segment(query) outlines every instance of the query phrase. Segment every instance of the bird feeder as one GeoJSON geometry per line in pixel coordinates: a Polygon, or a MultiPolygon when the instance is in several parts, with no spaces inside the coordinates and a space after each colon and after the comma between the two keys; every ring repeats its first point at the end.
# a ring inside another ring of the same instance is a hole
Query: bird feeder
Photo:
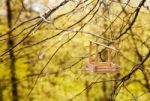
{"type": "Polygon", "coordinates": [[[89,61],[87,65],[86,66],[87,70],[88,70],[95,73],[119,73],[120,67],[112,62],[111,56],[111,52],[112,50],[119,51],[114,48],[97,42],[90,41],[89,52],[89,61]],[[99,61],[98,56],[98,47],[99,45],[102,46],[106,47],[108,55],[107,60],[108,61],[104,62],[99,61]],[[93,60],[92,57],[92,44],[96,44],[96,59],[93,60]]]}

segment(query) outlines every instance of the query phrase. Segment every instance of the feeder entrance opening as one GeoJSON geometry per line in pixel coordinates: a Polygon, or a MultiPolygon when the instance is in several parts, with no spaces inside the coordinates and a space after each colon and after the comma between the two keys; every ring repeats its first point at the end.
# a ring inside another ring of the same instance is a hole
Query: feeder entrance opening
{"type": "Polygon", "coordinates": [[[92,72],[107,73],[112,72],[119,73],[120,67],[112,62],[112,59],[111,54],[112,50],[117,51],[119,51],[114,48],[97,42],[90,41],[89,52],[89,60],[86,66],[87,70],[91,71],[92,72]],[[105,62],[99,61],[99,53],[98,48],[99,46],[103,46],[106,47],[107,51],[107,58],[105,62]],[[96,50],[95,59],[92,58],[92,54],[93,56],[92,52],[93,51],[92,49],[92,45],[95,44],[96,46],[96,50]]]}

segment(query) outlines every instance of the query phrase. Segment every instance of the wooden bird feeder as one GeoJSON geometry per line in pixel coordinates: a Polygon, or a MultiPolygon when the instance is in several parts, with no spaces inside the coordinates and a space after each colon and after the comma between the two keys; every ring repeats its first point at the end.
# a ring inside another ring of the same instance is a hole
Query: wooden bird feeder
{"type": "Polygon", "coordinates": [[[119,73],[120,67],[112,62],[111,59],[112,61],[111,56],[111,52],[112,50],[119,51],[114,48],[109,46],[106,46],[106,45],[96,42],[90,41],[89,54],[89,62],[86,66],[87,70],[92,71],[90,72],[101,73],[114,73],[112,72],[117,73],[119,73]],[[108,58],[106,62],[102,62],[98,61],[98,47],[99,45],[103,46],[107,48],[108,56],[108,58]],[[96,44],[96,60],[92,60],[92,44],[96,44]]]}

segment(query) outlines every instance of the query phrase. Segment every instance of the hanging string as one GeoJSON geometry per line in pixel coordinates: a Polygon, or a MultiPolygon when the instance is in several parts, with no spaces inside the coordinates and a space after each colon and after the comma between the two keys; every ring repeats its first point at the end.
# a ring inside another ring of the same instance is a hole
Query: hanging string
{"type": "MultiPolygon", "coordinates": [[[[112,62],[112,59],[111,54],[112,50],[108,48],[107,49],[107,56],[108,60],[106,61],[111,62],[112,62]]],[[[108,39],[111,40],[111,34],[108,33],[107,36],[108,39]]],[[[109,41],[108,44],[110,43],[109,41]]]]}

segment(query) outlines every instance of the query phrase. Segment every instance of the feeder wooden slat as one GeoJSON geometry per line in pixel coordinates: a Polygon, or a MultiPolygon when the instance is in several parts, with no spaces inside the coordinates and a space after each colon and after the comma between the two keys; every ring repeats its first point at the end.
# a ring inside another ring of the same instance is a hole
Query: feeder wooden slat
{"type": "Polygon", "coordinates": [[[111,62],[94,62],[92,63],[87,64],[87,68],[89,71],[96,72],[117,72],[118,74],[119,70],[120,67],[116,65],[111,62]]]}

